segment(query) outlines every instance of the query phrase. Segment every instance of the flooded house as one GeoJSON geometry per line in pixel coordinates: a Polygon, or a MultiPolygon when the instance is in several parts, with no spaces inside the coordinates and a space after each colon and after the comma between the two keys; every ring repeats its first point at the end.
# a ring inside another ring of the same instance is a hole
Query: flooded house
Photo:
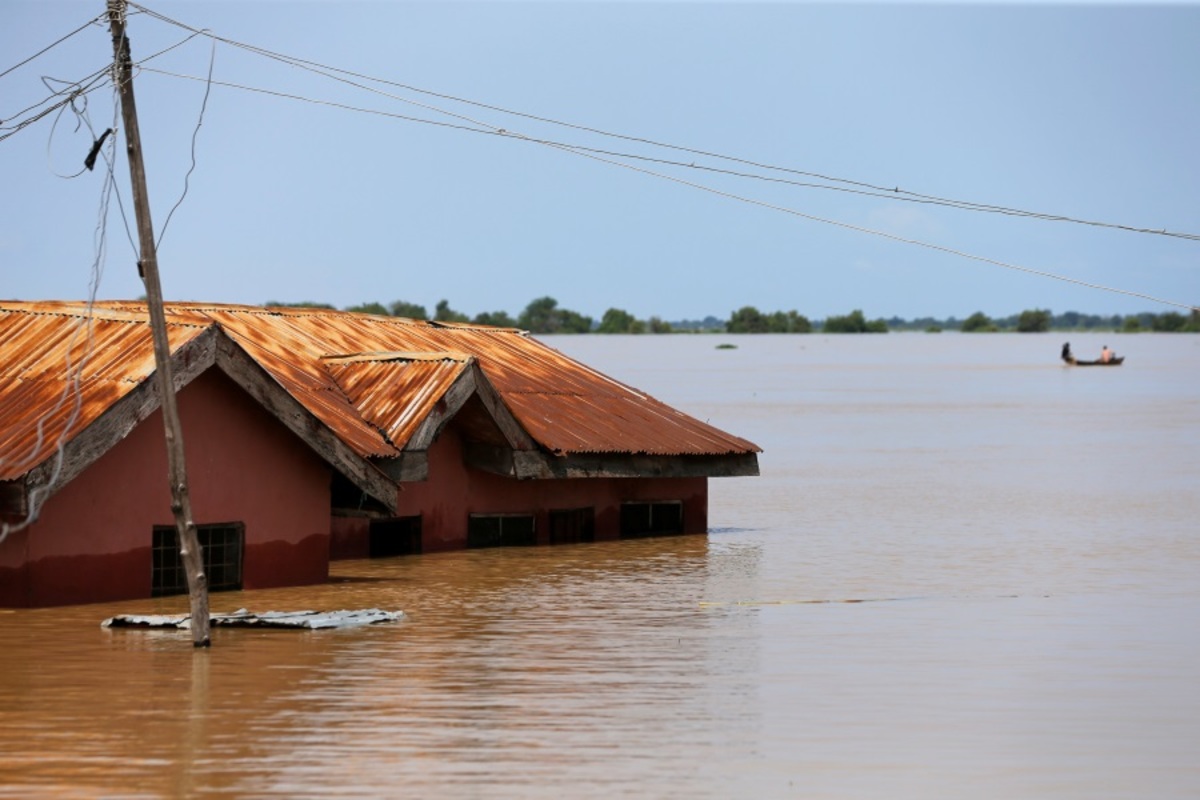
{"type": "MultiPolygon", "coordinates": [[[[312,310],[178,303],[166,305],[167,328],[185,445],[191,499],[212,590],[301,585],[325,581],[331,559],[427,553],[462,548],[558,544],[707,531],[707,478],[758,474],[758,448],[579,363],[520,330],[312,310]]],[[[0,548],[0,607],[34,607],[158,596],[186,591],[175,537],[151,332],[143,303],[0,302],[0,520],[8,527],[0,548]]]]}

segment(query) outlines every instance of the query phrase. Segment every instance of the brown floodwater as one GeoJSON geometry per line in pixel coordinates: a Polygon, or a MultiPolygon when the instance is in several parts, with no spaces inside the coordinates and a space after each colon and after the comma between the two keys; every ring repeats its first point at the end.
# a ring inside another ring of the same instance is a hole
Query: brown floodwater
{"type": "Polygon", "coordinates": [[[1070,336],[1081,356],[1107,343],[1129,358],[1120,369],[1063,368],[1056,361],[1062,336],[901,335],[880,337],[562,337],[550,343],[612,375],[763,446],[762,477],[711,481],[709,535],[541,548],[491,550],[334,563],[334,580],[325,586],[213,595],[214,611],[379,608],[405,610],[404,622],[343,631],[214,630],[214,648],[194,652],[185,633],[100,629],[100,620],[117,613],[185,611],[185,598],[0,613],[0,797],[431,797],[1180,798],[1200,796],[1200,361],[1200,336],[1070,336]]]}

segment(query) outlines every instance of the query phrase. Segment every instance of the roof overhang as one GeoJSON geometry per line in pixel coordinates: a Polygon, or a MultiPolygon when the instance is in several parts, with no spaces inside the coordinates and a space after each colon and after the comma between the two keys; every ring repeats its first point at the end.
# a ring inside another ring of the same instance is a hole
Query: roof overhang
{"type": "MultiPolygon", "coordinates": [[[[213,324],[201,334],[177,349],[170,358],[174,388],[178,392],[207,370],[216,367],[249,394],[260,406],[308,445],[316,454],[366,493],[393,511],[397,504],[397,486],[383,471],[342,442],[330,429],[279,385],[267,372],[217,325],[213,324]]],[[[0,510],[16,514],[27,514],[31,494],[36,492],[43,500],[53,495],[131,433],[133,429],[159,408],[157,384],[152,372],[132,390],[120,398],[93,422],[64,444],[60,456],[51,457],[24,475],[22,479],[6,482],[0,489],[0,510]]]]}
{"type": "Polygon", "coordinates": [[[759,472],[757,453],[718,455],[578,454],[554,455],[541,451],[524,451],[469,444],[465,454],[468,465],[479,470],[520,479],[592,478],[661,478],[758,476],[759,472]]]}
{"type": "Polygon", "coordinates": [[[398,482],[422,481],[428,478],[428,450],[447,425],[458,415],[472,398],[478,399],[498,434],[503,440],[504,446],[487,445],[508,453],[536,453],[537,445],[512,415],[474,358],[469,358],[465,368],[453,382],[403,446],[399,456],[377,460],[378,465],[389,477],[398,482]]]}

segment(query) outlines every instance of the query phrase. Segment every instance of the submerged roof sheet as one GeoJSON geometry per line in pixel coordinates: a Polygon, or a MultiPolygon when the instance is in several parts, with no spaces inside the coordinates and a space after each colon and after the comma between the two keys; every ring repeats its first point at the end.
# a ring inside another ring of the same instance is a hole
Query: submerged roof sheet
{"type": "MultiPolygon", "coordinates": [[[[393,457],[471,361],[475,361],[515,419],[542,448],[557,454],[729,455],[759,452],[754,444],[716,429],[600,373],[518,330],[411,320],[318,309],[294,309],[171,302],[165,309],[172,352],[215,324],[287,391],[361,456],[393,457]]],[[[89,319],[82,303],[0,302],[0,481],[18,477],[50,455],[61,432],[77,433],[154,372],[153,349],[145,306],[134,302],[97,303],[89,319]],[[68,380],[78,370],[79,392],[68,380]]]]}

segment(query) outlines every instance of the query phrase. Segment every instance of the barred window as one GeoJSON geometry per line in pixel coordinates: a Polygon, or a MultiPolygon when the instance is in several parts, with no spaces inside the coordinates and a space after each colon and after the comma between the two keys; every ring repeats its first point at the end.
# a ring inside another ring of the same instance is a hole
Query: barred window
{"type": "MultiPolygon", "coordinates": [[[[210,592],[242,589],[242,568],[244,548],[244,523],[237,522],[197,526],[197,537],[202,551],[204,568],[210,592]]],[[[175,526],[154,526],[152,534],[152,598],[188,593],[186,574],[182,564],[175,526]]]]}

